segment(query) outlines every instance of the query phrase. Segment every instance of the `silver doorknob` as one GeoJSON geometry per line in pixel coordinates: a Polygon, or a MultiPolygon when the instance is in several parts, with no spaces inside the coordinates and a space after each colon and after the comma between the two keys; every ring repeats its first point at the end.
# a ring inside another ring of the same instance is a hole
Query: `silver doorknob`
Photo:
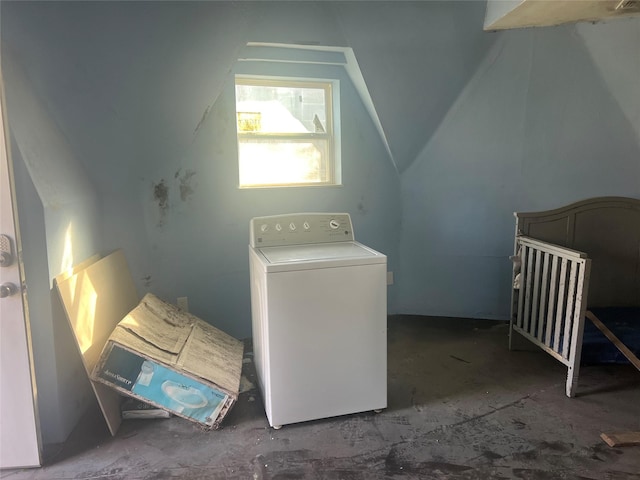
{"type": "Polygon", "coordinates": [[[15,284],[7,282],[0,285],[0,298],[3,298],[11,296],[18,292],[18,288],[15,284]]]}

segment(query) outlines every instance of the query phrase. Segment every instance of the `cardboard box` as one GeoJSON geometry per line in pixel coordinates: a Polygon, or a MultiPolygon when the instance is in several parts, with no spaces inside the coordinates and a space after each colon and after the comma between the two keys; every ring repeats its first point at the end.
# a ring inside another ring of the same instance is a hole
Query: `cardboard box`
{"type": "Polygon", "coordinates": [[[110,336],[92,373],[92,379],[105,384],[128,396],[139,399],[201,425],[207,429],[216,428],[237,400],[242,369],[243,343],[194,316],[164,302],[151,294],[147,294],[142,300],[125,318],[120,321],[110,336]]]}
{"type": "Polygon", "coordinates": [[[126,398],[121,405],[121,411],[122,419],[143,419],[166,418],[171,418],[172,414],[165,410],[135,398],[126,398]]]}

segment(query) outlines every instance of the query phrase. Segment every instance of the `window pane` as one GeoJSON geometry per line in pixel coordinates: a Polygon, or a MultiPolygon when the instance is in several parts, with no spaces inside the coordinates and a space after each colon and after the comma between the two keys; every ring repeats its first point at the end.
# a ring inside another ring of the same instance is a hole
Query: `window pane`
{"type": "Polygon", "coordinates": [[[327,182],[330,178],[330,173],[326,170],[328,141],[324,139],[315,139],[311,141],[307,139],[296,141],[289,140],[285,141],[265,138],[256,138],[239,140],[239,158],[240,186],[262,185],[309,184],[327,182]]]}
{"type": "Polygon", "coordinates": [[[236,78],[236,117],[238,138],[239,168],[240,187],[335,184],[336,179],[335,166],[334,135],[335,119],[331,116],[334,109],[332,95],[338,84],[332,81],[259,77],[240,77],[236,78]]]}
{"type": "Polygon", "coordinates": [[[254,85],[236,84],[236,104],[238,128],[238,133],[323,133],[327,132],[326,115],[326,101],[324,88],[300,87],[294,86],[290,87],[263,85],[254,85]]]}

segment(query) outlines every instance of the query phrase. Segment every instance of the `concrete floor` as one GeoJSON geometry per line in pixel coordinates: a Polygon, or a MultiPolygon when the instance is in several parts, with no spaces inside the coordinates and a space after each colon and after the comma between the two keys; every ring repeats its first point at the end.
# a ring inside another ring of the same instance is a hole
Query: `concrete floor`
{"type": "MultiPolygon", "coordinates": [[[[640,447],[611,448],[600,439],[600,432],[640,431],[640,372],[629,366],[594,366],[582,368],[577,399],[564,397],[566,368],[541,351],[507,351],[507,327],[504,323],[419,317],[397,316],[389,318],[388,347],[388,408],[379,415],[371,412],[286,426],[277,431],[268,427],[259,394],[254,390],[243,393],[219,431],[203,432],[195,425],[180,418],[124,421],[116,437],[111,438],[97,409],[91,409],[65,444],[48,446],[45,452],[46,466],[32,470],[10,470],[0,473],[2,479],[231,479],[274,480],[278,479],[351,480],[392,479],[600,479],[623,480],[640,479],[640,447]]],[[[253,373],[249,363],[246,374],[251,379],[253,373]]]]}

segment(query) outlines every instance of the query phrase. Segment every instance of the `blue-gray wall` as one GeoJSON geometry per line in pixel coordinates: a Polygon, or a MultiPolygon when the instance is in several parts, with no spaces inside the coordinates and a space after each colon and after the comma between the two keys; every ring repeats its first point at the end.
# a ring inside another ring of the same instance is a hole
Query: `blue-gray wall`
{"type": "MultiPolygon", "coordinates": [[[[351,213],[356,237],[365,243],[388,254],[392,264],[395,260],[400,228],[399,181],[363,105],[342,68],[330,73],[340,79],[342,138],[342,172],[343,186],[335,187],[266,189],[238,189],[237,158],[236,150],[234,84],[231,75],[200,127],[192,145],[184,151],[178,161],[173,160],[152,166],[132,189],[133,194],[122,200],[124,205],[142,203],[144,216],[138,218],[145,228],[149,265],[144,273],[146,288],[173,302],[177,296],[188,296],[191,311],[232,334],[241,337],[250,337],[250,311],[248,257],[249,219],[255,216],[304,211],[345,211],[351,213]],[[168,200],[154,198],[155,188],[161,184],[167,188],[168,200]]],[[[116,224],[123,213],[121,209],[105,215],[105,222],[116,224]]],[[[293,75],[297,73],[298,68],[281,66],[280,71],[293,75]]],[[[305,69],[311,75],[328,71],[315,69],[305,69]]],[[[121,239],[107,237],[113,244],[121,239]]]]}
{"type": "Polygon", "coordinates": [[[28,150],[28,124],[20,124],[20,103],[11,105],[22,90],[7,81],[10,124],[41,201],[48,256],[46,278],[56,275],[67,215],[85,219],[75,223],[83,248],[73,258],[123,247],[140,294],[150,290],[169,301],[187,295],[191,311],[239,338],[250,335],[249,286],[247,257],[248,223],[252,216],[299,211],[346,211],[352,214],[357,239],[388,254],[396,283],[389,288],[389,312],[503,319],[508,315],[509,279],[514,210],[546,209],[598,194],[640,197],[640,19],[496,33],[483,32],[484,2],[5,2],[0,5],[4,76],[11,65],[4,51],[13,51],[47,121],[51,145],[65,144],[64,155],[40,160],[53,172],[70,172],[81,180],[62,183],[73,199],[60,211],[51,210],[42,176],[34,173],[28,150]],[[240,50],[249,41],[352,47],[388,144],[388,151],[360,96],[343,70],[310,72],[322,76],[334,73],[341,77],[343,187],[238,190],[232,78],[240,50]],[[166,204],[156,197],[158,184],[167,188],[166,204]]]}
{"type": "MultiPolygon", "coordinates": [[[[249,41],[333,45],[345,45],[333,8],[320,3],[255,4],[212,2],[180,3],[50,3],[3,4],[3,36],[24,61],[26,70],[85,165],[101,199],[102,240],[105,249],[123,247],[140,293],[151,291],[169,301],[187,295],[191,311],[239,338],[250,336],[250,310],[247,245],[249,220],[254,216],[301,211],[345,211],[351,213],[357,239],[387,254],[392,269],[396,263],[401,221],[399,178],[375,127],[344,69],[305,69],[305,74],[320,77],[336,75],[341,81],[343,187],[238,190],[234,113],[233,74],[240,49],[249,41]],[[155,198],[158,186],[166,187],[168,199],[155,198]]],[[[290,75],[299,74],[296,66],[288,66],[290,75]]]]}
{"type": "Polygon", "coordinates": [[[2,58],[2,70],[5,83],[15,181],[25,274],[39,413],[43,443],[63,442],[83,412],[91,396],[88,381],[69,327],[64,317],[58,314],[53,307],[52,279],[100,250],[100,213],[97,196],[87,175],[83,163],[79,161],[42,101],[35,93],[16,56],[3,45],[2,58]]]}
{"type": "Polygon", "coordinates": [[[494,41],[499,36],[482,31],[485,5],[480,1],[447,1],[401,2],[368,2],[364,5],[357,2],[337,2],[337,17],[349,45],[353,48],[390,145],[394,161],[400,173],[409,167],[426,144],[494,41]]]}
{"type": "MultiPolygon", "coordinates": [[[[640,197],[640,144],[636,125],[620,107],[574,25],[549,29],[535,29],[506,32],[502,34],[414,163],[402,175],[403,221],[397,303],[400,312],[501,319],[508,318],[511,264],[508,259],[513,249],[514,211],[544,210],[593,196],[610,195],[640,197]]],[[[636,43],[635,57],[618,54],[610,41],[609,55],[624,63],[622,78],[615,76],[623,87],[626,74],[628,88],[618,94],[637,114],[640,100],[637,89],[640,72],[640,46],[636,43]]],[[[607,42],[607,37],[592,31],[616,28],[613,24],[582,26],[583,35],[597,35],[601,42],[607,42]]],[[[633,32],[640,33],[640,24],[635,20],[633,32]]]]}

